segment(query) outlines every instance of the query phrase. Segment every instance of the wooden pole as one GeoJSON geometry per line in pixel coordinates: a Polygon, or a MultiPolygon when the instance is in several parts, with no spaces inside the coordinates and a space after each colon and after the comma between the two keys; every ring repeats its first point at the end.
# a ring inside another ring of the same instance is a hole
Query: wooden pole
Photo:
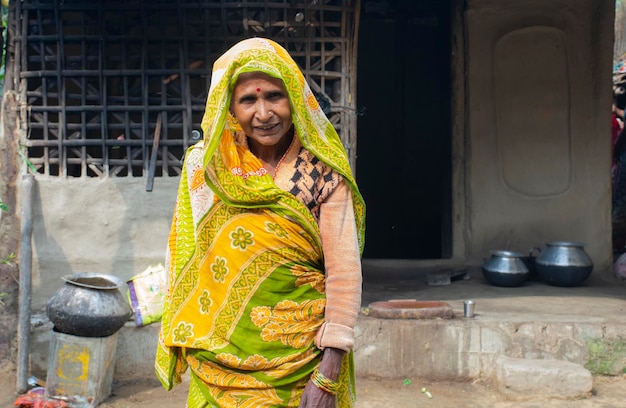
{"type": "Polygon", "coordinates": [[[146,191],[151,192],[153,188],[154,175],[155,171],[158,150],[160,138],[162,120],[160,112],[157,117],[157,121],[156,123],[152,149],[150,162],[149,169],[146,191]]]}

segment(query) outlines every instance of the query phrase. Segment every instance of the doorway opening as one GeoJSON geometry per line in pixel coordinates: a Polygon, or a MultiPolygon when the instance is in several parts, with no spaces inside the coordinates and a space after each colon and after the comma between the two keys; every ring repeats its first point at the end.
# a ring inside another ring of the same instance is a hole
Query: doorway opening
{"type": "Polygon", "coordinates": [[[363,258],[378,259],[435,259],[450,258],[452,251],[451,212],[451,19],[451,0],[430,0],[417,2],[413,0],[364,1],[361,13],[359,32],[357,102],[360,112],[357,125],[357,179],[367,207],[366,244],[363,258]]]}

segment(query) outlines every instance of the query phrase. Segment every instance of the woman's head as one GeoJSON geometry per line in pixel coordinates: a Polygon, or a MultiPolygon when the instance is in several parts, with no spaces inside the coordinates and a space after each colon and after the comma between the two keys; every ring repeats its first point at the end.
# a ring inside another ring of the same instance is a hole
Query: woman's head
{"type": "Polygon", "coordinates": [[[209,93],[202,125],[205,139],[210,143],[217,142],[225,128],[234,132],[242,131],[241,126],[237,123],[239,119],[232,116],[233,111],[231,103],[235,86],[238,82],[240,76],[252,72],[261,72],[272,78],[281,81],[287,94],[292,118],[296,132],[306,147],[308,138],[319,138],[326,139],[328,132],[335,132],[333,127],[324,114],[297,64],[284,48],[272,40],[261,38],[249,38],[234,45],[219,58],[214,63],[209,93]]]}
{"type": "Polygon", "coordinates": [[[293,123],[289,95],[282,81],[262,72],[253,71],[241,73],[238,77],[232,92],[230,104],[230,113],[244,133],[251,139],[251,143],[261,145],[265,147],[273,147],[283,140],[292,127],[293,123]]]}

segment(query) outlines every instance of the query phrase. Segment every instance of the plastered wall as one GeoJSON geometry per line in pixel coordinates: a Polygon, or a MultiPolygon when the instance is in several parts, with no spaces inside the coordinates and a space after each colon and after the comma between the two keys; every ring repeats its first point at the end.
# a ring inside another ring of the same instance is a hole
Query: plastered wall
{"type": "Polygon", "coordinates": [[[606,274],[612,263],[611,232],[610,142],[611,76],[614,2],[610,0],[469,0],[466,12],[467,36],[467,148],[465,152],[467,189],[466,206],[468,214],[466,227],[468,257],[487,256],[490,249],[509,249],[523,252],[552,240],[582,242],[594,261],[594,274],[606,274]]]}
{"type": "Polygon", "coordinates": [[[152,192],[146,192],[146,178],[65,179],[37,177],[33,197],[34,205],[33,258],[33,309],[40,309],[63,283],[62,276],[82,272],[98,272],[114,275],[126,281],[149,266],[163,262],[179,178],[156,178],[152,192]]]}
{"type": "MultiPolygon", "coordinates": [[[[423,262],[431,266],[439,264],[478,264],[494,249],[528,250],[552,240],[582,241],[595,264],[594,276],[608,277],[612,261],[610,211],[610,127],[613,0],[467,0],[465,9],[456,11],[462,21],[455,26],[453,125],[453,260],[423,262]]],[[[152,192],[145,192],[146,180],[141,178],[61,179],[38,176],[34,196],[35,219],[33,238],[33,309],[42,309],[48,299],[62,284],[61,276],[84,271],[94,271],[111,274],[126,280],[149,266],[163,261],[178,182],[177,178],[157,178],[152,192]]],[[[418,262],[400,266],[409,269],[421,266],[418,262]]]]}

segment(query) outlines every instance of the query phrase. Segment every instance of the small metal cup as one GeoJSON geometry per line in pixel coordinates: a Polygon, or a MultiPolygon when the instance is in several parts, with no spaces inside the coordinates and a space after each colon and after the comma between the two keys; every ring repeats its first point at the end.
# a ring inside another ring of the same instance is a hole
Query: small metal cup
{"type": "Polygon", "coordinates": [[[465,300],[464,303],[464,315],[466,318],[470,318],[474,317],[474,313],[475,303],[473,300],[465,300]]]}

